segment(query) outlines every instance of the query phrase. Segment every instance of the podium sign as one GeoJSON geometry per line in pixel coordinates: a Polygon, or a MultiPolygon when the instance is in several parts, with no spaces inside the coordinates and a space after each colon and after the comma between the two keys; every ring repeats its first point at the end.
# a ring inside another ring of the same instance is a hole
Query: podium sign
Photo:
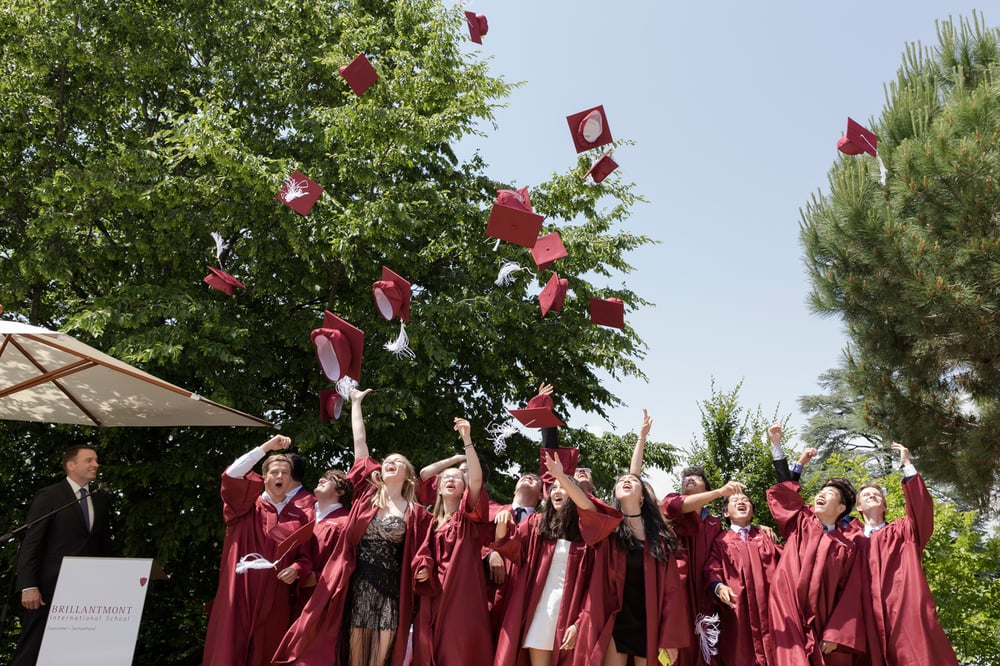
{"type": "Polygon", "coordinates": [[[76,557],[64,557],[56,588],[50,606],[37,666],[63,666],[71,663],[75,666],[129,666],[132,661],[153,559],[76,557]]]}

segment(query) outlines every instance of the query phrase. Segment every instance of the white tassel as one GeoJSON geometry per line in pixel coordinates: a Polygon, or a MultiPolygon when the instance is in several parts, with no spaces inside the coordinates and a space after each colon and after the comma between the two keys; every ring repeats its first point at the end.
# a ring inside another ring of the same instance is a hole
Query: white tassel
{"type": "Polygon", "coordinates": [[[717,645],[720,632],[719,624],[720,620],[718,613],[709,616],[699,613],[697,616],[694,629],[696,635],[700,637],[700,645],[703,658],[706,663],[710,663],[712,657],[718,654],[717,645]]]}
{"type": "Polygon", "coordinates": [[[507,261],[502,264],[499,272],[498,277],[495,283],[498,286],[508,286],[514,282],[515,276],[519,272],[529,270],[524,268],[516,262],[511,261],[507,261]]]}
{"type": "Polygon", "coordinates": [[[497,424],[492,422],[487,428],[486,431],[494,445],[495,452],[500,453],[506,450],[506,440],[511,436],[517,432],[517,428],[511,422],[497,424]]]}
{"type": "Polygon", "coordinates": [[[401,320],[401,326],[399,335],[395,340],[388,342],[384,345],[384,349],[392,353],[398,358],[402,358],[415,359],[416,355],[409,347],[409,339],[405,329],[405,324],[401,320]]]}
{"type": "Polygon", "coordinates": [[[880,182],[882,186],[885,186],[887,181],[887,170],[881,157],[876,153],[876,158],[878,163],[880,174],[880,182]]]}
{"type": "Polygon", "coordinates": [[[236,573],[241,574],[250,569],[267,569],[274,568],[275,564],[269,561],[258,553],[252,553],[242,557],[236,566],[236,573]]]}
{"type": "Polygon", "coordinates": [[[338,393],[345,401],[351,399],[351,391],[359,386],[359,382],[346,375],[336,382],[336,389],[338,393]]]}
{"type": "Polygon", "coordinates": [[[217,261],[221,267],[222,265],[222,254],[230,246],[224,240],[220,233],[212,230],[211,235],[215,242],[216,248],[216,255],[217,261]]]}

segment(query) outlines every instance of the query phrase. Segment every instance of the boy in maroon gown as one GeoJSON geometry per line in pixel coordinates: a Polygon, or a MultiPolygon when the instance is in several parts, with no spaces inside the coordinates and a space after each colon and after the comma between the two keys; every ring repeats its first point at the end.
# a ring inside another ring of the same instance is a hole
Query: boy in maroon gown
{"type": "Polygon", "coordinates": [[[951,645],[938,620],[934,600],[921,567],[921,555],[933,531],[933,501],[922,480],[911,462],[909,450],[899,443],[892,443],[891,449],[899,452],[904,475],[902,482],[905,499],[906,515],[887,524],[885,520],[886,500],[879,484],[869,483],[862,486],[858,498],[858,507],[864,519],[864,536],[868,538],[868,576],[874,632],[869,631],[870,663],[876,666],[902,666],[908,664],[932,664],[946,666],[957,666],[957,659],[951,645]]]}
{"type": "Polygon", "coordinates": [[[710,638],[711,627],[718,622],[714,603],[704,582],[703,571],[716,536],[722,531],[721,520],[710,514],[707,506],[709,502],[743,491],[743,485],[732,480],[719,489],[711,490],[703,468],[698,466],[690,466],[681,472],[681,493],[669,493],[661,503],[662,511],[672,523],[684,556],[681,562],[690,617],[693,623],[691,630],[691,640],[688,646],[680,649],[674,666],[702,666],[718,662],[713,658],[716,648],[710,638]]]}
{"type": "Polygon", "coordinates": [[[864,562],[851,536],[845,532],[845,521],[855,503],[855,491],[846,479],[834,478],[826,481],[810,507],[804,503],[798,482],[791,480],[786,459],[780,445],[781,427],[773,426],[770,430],[772,454],[780,482],[767,491],[768,505],[786,542],[772,581],[768,602],[774,647],[773,664],[777,666],[849,666],[855,657],[866,652],[862,599],[864,562]]]}
{"type": "Polygon", "coordinates": [[[730,521],[730,528],[717,535],[704,570],[705,581],[720,607],[719,663],[723,666],[767,666],[771,663],[768,656],[773,650],[768,609],[768,594],[782,548],[774,542],[769,532],[753,524],[754,508],[752,500],[741,492],[728,497],[723,516],[730,521]]]}
{"type": "Polygon", "coordinates": [[[223,472],[221,490],[226,528],[221,560],[218,590],[211,607],[203,659],[205,666],[266,666],[291,622],[292,600],[290,585],[311,574],[312,566],[306,547],[296,547],[273,569],[250,569],[242,573],[236,573],[237,562],[244,556],[256,554],[274,562],[277,546],[312,518],[294,503],[286,492],[292,484],[290,460],[279,454],[268,456],[263,465],[264,478],[253,472],[253,466],[266,455],[288,447],[291,439],[278,435],[238,459],[223,472]]]}

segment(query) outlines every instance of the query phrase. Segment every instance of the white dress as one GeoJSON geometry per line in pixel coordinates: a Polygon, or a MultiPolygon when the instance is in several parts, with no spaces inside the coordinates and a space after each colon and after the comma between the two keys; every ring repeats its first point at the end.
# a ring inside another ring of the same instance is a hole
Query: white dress
{"type": "Polygon", "coordinates": [[[554,650],[555,636],[562,598],[571,545],[570,540],[558,539],[542,593],[532,618],[522,647],[546,650],[554,650]]]}

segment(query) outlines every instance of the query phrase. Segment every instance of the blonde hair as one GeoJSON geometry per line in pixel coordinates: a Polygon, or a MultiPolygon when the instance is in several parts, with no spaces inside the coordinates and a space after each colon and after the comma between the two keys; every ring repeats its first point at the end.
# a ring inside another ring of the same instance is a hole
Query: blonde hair
{"type": "MultiPolygon", "coordinates": [[[[407,473],[407,478],[404,480],[401,493],[408,505],[412,505],[415,501],[415,482],[416,472],[414,467],[406,457],[400,454],[394,453],[387,457],[397,456],[400,459],[407,473]]],[[[389,507],[389,494],[388,489],[382,478],[381,467],[371,473],[371,479],[376,490],[372,498],[372,506],[381,509],[389,507]]]]}
{"type": "Polygon", "coordinates": [[[263,463],[262,468],[263,474],[266,475],[270,466],[276,462],[284,462],[288,464],[290,470],[292,466],[291,460],[285,454],[273,454],[268,456],[263,463]]]}

